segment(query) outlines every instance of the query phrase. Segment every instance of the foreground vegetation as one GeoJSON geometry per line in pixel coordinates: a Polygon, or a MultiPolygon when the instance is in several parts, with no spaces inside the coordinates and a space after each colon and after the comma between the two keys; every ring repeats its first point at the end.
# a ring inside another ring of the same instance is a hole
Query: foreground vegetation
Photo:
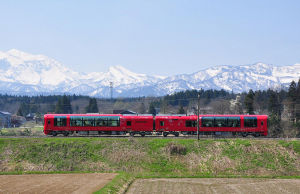
{"type": "Polygon", "coordinates": [[[199,141],[190,139],[181,139],[121,138],[28,138],[20,139],[0,138],[0,170],[2,174],[17,173],[17,174],[37,172],[51,173],[56,172],[119,172],[120,174],[113,182],[103,189],[107,191],[117,192],[125,182],[129,182],[135,177],[250,177],[279,177],[288,176],[300,177],[300,141],[296,140],[292,141],[278,140],[255,140],[237,139],[203,140],[199,141]]]}

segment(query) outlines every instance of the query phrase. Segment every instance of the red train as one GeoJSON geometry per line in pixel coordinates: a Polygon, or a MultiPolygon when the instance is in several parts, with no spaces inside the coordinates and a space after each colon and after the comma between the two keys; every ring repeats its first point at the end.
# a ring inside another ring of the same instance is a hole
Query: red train
{"type": "MultiPolygon", "coordinates": [[[[66,136],[70,134],[77,133],[81,135],[99,135],[103,134],[114,135],[125,135],[129,133],[132,136],[138,134],[142,136],[156,134],[166,136],[170,134],[177,136],[181,134],[186,135],[197,135],[197,116],[195,115],[186,116],[172,115],[157,116],[137,115],[104,114],[46,114],[44,117],[44,133],[47,135],[53,135],[62,134],[66,136]]],[[[199,118],[199,134],[210,135],[210,134],[215,135],[229,134],[246,136],[248,135],[252,135],[256,137],[261,136],[267,136],[267,115],[200,115],[199,118]]]]}

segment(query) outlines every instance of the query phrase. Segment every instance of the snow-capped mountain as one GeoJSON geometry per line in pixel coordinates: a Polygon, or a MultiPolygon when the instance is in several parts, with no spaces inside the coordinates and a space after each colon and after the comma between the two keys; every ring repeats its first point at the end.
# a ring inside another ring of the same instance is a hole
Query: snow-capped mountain
{"type": "Polygon", "coordinates": [[[110,97],[110,82],[113,82],[114,92],[114,97],[155,96],[160,96],[188,89],[224,89],[230,91],[239,92],[246,91],[250,89],[256,90],[261,89],[275,88],[289,85],[292,80],[298,81],[300,74],[300,64],[282,67],[261,63],[257,63],[252,65],[230,66],[220,66],[209,68],[190,74],[182,74],[168,77],[160,76],[151,76],[144,74],[139,74],[132,72],[121,66],[114,66],[110,67],[108,72],[104,72],[82,73],[71,70],[55,60],[43,55],[34,55],[14,49],[4,52],[0,52],[0,93],[27,95],[48,94],[60,94],[64,93],[73,94],[80,94],[101,97],[110,97]]]}

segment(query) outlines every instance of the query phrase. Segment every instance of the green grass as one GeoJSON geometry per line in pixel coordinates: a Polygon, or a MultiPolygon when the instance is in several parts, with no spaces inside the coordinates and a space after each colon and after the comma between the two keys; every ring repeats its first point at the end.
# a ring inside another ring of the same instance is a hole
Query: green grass
{"type": "Polygon", "coordinates": [[[133,182],[134,178],[133,176],[127,173],[121,173],[115,177],[112,181],[99,190],[100,191],[95,192],[95,194],[108,193],[118,193],[121,189],[124,192],[128,189],[129,185],[133,182]]]}
{"type": "Polygon", "coordinates": [[[0,174],[48,173],[67,172],[115,172],[120,173],[114,180],[98,192],[105,193],[116,193],[125,183],[128,184],[136,177],[212,177],[300,177],[299,157],[299,141],[271,140],[224,139],[216,140],[170,139],[140,138],[83,138],[77,137],[74,138],[0,138],[0,174]]]}

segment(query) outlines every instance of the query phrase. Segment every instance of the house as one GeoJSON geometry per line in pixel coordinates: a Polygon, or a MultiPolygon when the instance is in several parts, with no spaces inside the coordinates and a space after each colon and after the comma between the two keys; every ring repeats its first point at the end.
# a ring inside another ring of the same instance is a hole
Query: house
{"type": "Polygon", "coordinates": [[[25,116],[25,117],[27,121],[33,120],[35,116],[35,114],[34,113],[30,113],[25,116]]]}
{"type": "Polygon", "coordinates": [[[113,114],[138,114],[136,112],[128,110],[113,110],[113,114]]]}
{"type": "Polygon", "coordinates": [[[0,128],[10,128],[11,126],[11,113],[3,111],[0,111],[0,128]]]}

